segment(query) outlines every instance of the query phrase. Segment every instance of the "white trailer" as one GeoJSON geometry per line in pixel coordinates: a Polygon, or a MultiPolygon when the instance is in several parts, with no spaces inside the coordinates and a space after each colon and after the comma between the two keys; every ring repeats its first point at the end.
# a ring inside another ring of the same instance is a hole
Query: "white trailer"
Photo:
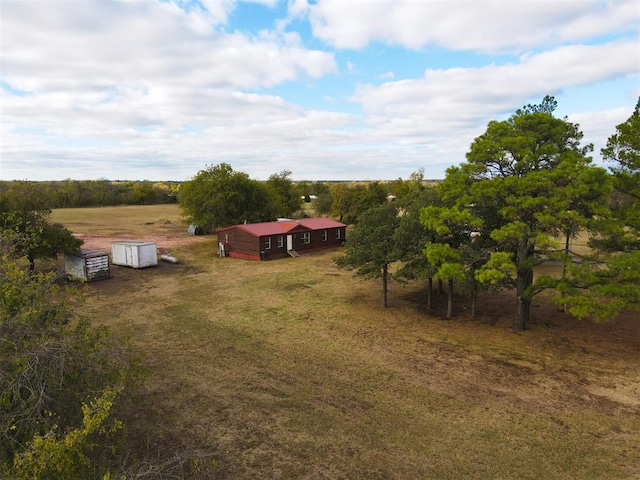
{"type": "Polygon", "coordinates": [[[111,243],[112,253],[112,263],[116,265],[127,266],[135,268],[143,268],[158,265],[157,247],[156,243],[132,241],[118,241],[111,243]]]}

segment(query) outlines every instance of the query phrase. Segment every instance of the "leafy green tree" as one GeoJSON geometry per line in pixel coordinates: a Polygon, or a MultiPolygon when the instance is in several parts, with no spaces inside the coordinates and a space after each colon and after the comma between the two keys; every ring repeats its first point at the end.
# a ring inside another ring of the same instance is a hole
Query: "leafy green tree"
{"type": "Polygon", "coordinates": [[[356,224],[359,220],[359,215],[363,212],[371,208],[386,203],[387,192],[379,182],[370,182],[365,184],[355,184],[339,183],[335,185],[332,190],[332,216],[338,217],[340,221],[350,224],[356,224]]]}
{"type": "Polygon", "coordinates": [[[289,178],[292,172],[288,170],[284,170],[278,174],[271,175],[267,181],[267,184],[275,205],[277,217],[288,217],[295,212],[301,209],[302,203],[302,197],[300,189],[289,178]]]}
{"type": "Polygon", "coordinates": [[[189,222],[195,224],[204,230],[210,232],[222,227],[247,222],[256,222],[273,220],[277,217],[275,205],[265,183],[251,180],[245,172],[235,172],[229,164],[221,163],[201,171],[189,181],[182,184],[179,195],[179,203],[183,213],[189,222]]]}
{"type": "Polygon", "coordinates": [[[139,182],[135,182],[132,187],[133,191],[133,199],[136,204],[144,205],[148,205],[153,204],[157,202],[158,194],[155,188],[153,183],[149,181],[143,181],[139,182]]]}
{"type": "Polygon", "coordinates": [[[354,270],[355,275],[367,278],[380,278],[382,282],[383,303],[384,307],[388,306],[388,293],[389,265],[397,260],[397,250],[394,244],[394,233],[399,223],[398,209],[393,203],[387,203],[369,209],[361,213],[357,226],[350,233],[344,248],[344,255],[335,260],[339,267],[354,270]]]}
{"type": "Polygon", "coordinates": [[[316,198],[312,200],[313,209],[316,215],[323,216],[329,216],[331,213],[333,200],[332,199],[331,191],[327,191],[318,194],[316,198]]]}
{"type": "MultiPolygon", "coordinates": [[[[106,391],[131,386],[138,378],[130,350],[103,328],[93,328],[87,318],[76,316],[72,306],[78,299],[77,291],[68,286],[59,286],[53,280],[53,274],[31,273],[24,262],[15,258],[10,235],[2,234],[0,241],[0,478],[13,478],[14,466],[20,471],[26,463],[18,458],[49,438],[62,439],[81,425],[83,417],[83,405],[93,401],[106,391]]],[[[48,478],[34,474],[31,478],[48,478]]]]}
{"type": "Polygon", "coordinates": [[[351,205],[354,201],[354,188],[345,183],[336,183],[331,190],[332,205],[331,208],[331,216],[338,218],[340,222],[346,221],[346,217],[351,209],[351,205]]]}
{"type": "MultiPolygon", "coordinates": [[[[117,417],[127,412],[127,402],[135,399],[136,387],[143,378],[138,359],[121,338],[114,337],[103,327],[93,327],[87,318],[77,314],[73,309],[82,298],[80,289],[69,285],[57,285],[54,274],[30,273],[27,260],[16,258],[13,241],[15,234],[5,232],[0,235],[0,478],[16,480],[61,480],[123,478],[200,478],[198,472],[205,476],[216,464],[206,460],[209,454],[180,446],[178,452],[174,447],[149,449],[144,447],[145,441],[135,437],[117,417]]],[[[151,437],[158,432],[147,432],[151,437]]]]}
{"type": "Polygon", "coordinates": [[[60,224],[53,224],[49,222],[51,198],[47,196],[43,185],[32,182],[13,182],[10,187],[0,192],[0,232],[13,233],[14,246],[18,254],[28,258],[32,271],[34,268],[36,259],[44,259],[55,258],[58,253],[72,253],[77,252],[82,244],[81,240],[74,237],[70,231],[60,224]]]}
{"type": "Polygon", "coordinates": [[[45,434],[36,434],[28,444],[26,449],[17,453],[10,469],[11,478],[15,479],[64,480],[97,478],[108,479],[111,475],[108,464],[98,465],[92,455],[100,446],[112,441],[114,434],[123,428],[123,424],[111,415],[115,399],[120,389],[107,389],[98,398],[82,405],[82,425],[68,430],[59,436],[57,425],[50,431],[45,434]]]}
{"type": "Polygon", "coordinates": [[[578,125],[553,117],[556,101],[551,97],[546,97],[540,105],[528,105],[518,111],[507,120],[490,122],[485,133],[475,139],[467,156],[467,163],[448,169],[446,178],[440,186],[441,197],[454,209],[467,212],[478,219],[481,231],[492,240],[493,250],[487,264],[478,270],[476,278],[482,282],[504,282],[511,279],[516,290],[517,312],[512,325],[515,331],[524,331],[530,316],[532,297],[550,284],[544,281],[534,283],[533,271],[537,263],[552,250],[557,249],[557,237],[564,233],[570,218],[573,233],[588,226],[594,216],[607,215],[607,200],[610,190],[610,183],[606,171],[591,165],[591,159],[587,155],[592,149],[592,145],[580,146],[583,135],[578,125]],[[513,279],[505,277],[509,271],[516,271],[513,279]]]}

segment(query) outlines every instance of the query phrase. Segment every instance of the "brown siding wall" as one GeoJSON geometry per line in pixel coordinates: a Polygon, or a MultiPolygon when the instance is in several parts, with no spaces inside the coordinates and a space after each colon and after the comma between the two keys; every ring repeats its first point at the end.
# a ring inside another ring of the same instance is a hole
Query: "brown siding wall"
{"type": "Polygon", "coordinates": [[[345,227],[330,228],[326,229],[327,235],[327,241],[323,240],[323,230],[310,231],[302,227],[297,228],[290,232],[282,234],[283,243],[282,247],[278,248],[278,238],[281,234],[260,237],[256,237],[238,228],[233,228],[219,233],[219,242],[223,243],[230,257],[259,260],[263,251],[267,254],[268,259],[280,258],[288,256],[287,249],[287,235],[293,235],[293,249],[300,253],[313,250],[341,246],[345,239],[345,227]],[[307,231],[310,235],[310,244],[302,243],[303,235],[307,231]],[[271,238],[271,248],[266,248],[266,238],[271,238]],[[340,231],[340,235],[337,239],[336,231],[340,231]]]}
{"type": "Polygon", "coordinates": [[[223,243],[230,256],[239,256],[243,258],[254,258],[259,259],[260,255],[259,240],[257,237],[253,236],[246,232],[237,228],[232,228],[220,233],[218,241],[223,243]]]}

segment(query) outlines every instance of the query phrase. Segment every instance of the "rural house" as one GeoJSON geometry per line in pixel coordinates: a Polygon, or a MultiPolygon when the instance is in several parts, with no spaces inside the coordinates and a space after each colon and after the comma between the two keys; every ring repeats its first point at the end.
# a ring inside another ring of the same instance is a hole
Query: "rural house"
{"type": "Polygon", "coordinates": [[[236,225],[218,230],[219,252],[220,256],[260,260],[290,256],[297,256],[302,253],[325,248],[341,246],[345,240],[346,230],[346,225],[330,218],[306,218],[297,220],[284,219],[279,221],[236,225]]]}

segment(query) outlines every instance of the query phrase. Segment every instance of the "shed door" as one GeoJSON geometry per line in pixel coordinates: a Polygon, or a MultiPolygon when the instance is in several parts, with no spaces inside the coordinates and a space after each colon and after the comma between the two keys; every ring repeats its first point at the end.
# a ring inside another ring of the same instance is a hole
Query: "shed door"
{"type": "Polygon", "coordinates": [[[126,244],[125,249],[125,259],[126,265],[131,266],[135,265],[134,260],[134,250],[132,246],[126,244]]]}
{"type": "Polygon", "coordinates": [[[293,235],[287,235],[287,251],[289,251],[293,250],[293,235]]]}

